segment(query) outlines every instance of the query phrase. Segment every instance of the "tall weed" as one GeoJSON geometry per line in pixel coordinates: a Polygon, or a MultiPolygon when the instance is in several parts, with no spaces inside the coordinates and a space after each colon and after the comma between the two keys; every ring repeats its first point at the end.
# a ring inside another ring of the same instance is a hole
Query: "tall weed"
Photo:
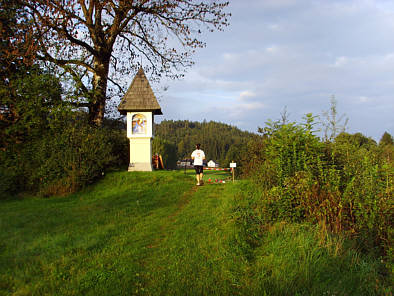
{"type": "Polygon", "coordinates": [[[263,143],[250,146],[262,148],[252,150],[251,155],[259,155],[259,160],[250,164],[246,159],[244,168],[254,168],[252,179],[258,188],[259,198],[253,197],[252,205],[245,205],[250,216],[262,217],[259,224],[287,221],[298,222],[307,221],[322,225],[329,231],[333,233],[344,233],[358,238],[365,249],[375,249],[378,253],[386,255],[391,251],[390,246],[392,227],[390,223],[393,219],[392,206],[393,187],[392,183],[393,171],[393,161],[388,155],[386,146],[384,154],[374,141],[359,134],[353,135],[342,133],[331,142],[322,142],[313,132],[313,116],[308,113],[303,124],[290,123],[268,122],[266,128],[260,129],[264,134],[259,141],[263,143]],[[255,215],[250,214],[250,209],[255,215]]]}

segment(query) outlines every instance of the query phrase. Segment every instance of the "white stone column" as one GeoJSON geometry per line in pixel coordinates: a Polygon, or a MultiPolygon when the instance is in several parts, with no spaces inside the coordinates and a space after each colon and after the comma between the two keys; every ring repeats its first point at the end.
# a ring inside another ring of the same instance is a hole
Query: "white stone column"
{"type": "Polygon", "coordinates": [[[151,141],[152,143],[152,138],[145,137],[147,138],[130,138],[130,161],[128,171],[153,171],[152,164],[152,148],[151,141]]]}
{"type": "Polygon", "coordinates": [[[129,138],[130,146],[130,160],[129,164],[128,171],[153,171],[152,162],[152,152],[153,120],[153,116],[152,112],[139,112],[127,112],[127,137],[129,138]],[[144,116],[145,120],[144,125],[144,132],[137,131],[133,131],[133,117],[136,115],[140,116],[140,115],[144,116]]]}

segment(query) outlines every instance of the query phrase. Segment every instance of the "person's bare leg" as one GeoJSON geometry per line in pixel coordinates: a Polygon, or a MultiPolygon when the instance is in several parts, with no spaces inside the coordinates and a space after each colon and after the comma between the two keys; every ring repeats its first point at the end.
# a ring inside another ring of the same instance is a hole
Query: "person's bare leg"
{"type": "Polygon", "coordinates": [[[195,185],[200,185],[200,175],[198,174],[196,174],[197,184],[195,185]]]}
{"type": "Polygon", "coordinates": [[[199,178],[200,176],[200,184],[203,184],[203,173],[200,173],[199,178]]]}

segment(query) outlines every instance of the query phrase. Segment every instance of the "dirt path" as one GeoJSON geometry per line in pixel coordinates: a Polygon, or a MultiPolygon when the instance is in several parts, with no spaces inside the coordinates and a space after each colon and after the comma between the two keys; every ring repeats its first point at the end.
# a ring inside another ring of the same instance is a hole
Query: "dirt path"
{"type": "MultiPolygon", "coordinates": [[[[231,198],[225,184],[219,185],[207,185],[201,186],[193,186],[178,200],[176,209],[162,220],[159,229],[160,237],[156,238],[152,244],[148,246],[149,251],[143,262],[145,268],[142,285],[148,290],[147,294],[158,295],[172,294],[174,287],[168,286],[168,283],[177,283],[176,294],[188,295],[201,294],[204,290],[206,295],[215,290],[218,282],[223,282],[223,271],[228,277],[232,273],[231,268],[239,259],[229,248],[233,230],[232,222],[229,218],[229,206],[228,199],[231,198]],[[182,290],[184,286],[187,290],[182,290]]],[[[226,294],[225,290],[220,292],[226,294]]],[[[232,291],[228,291],[230,295],[232,291]]]]}
{"type": "MultiPolygon", "coordinates": [[[[163,220],[160,226],[160,233],[166,233],[170,227],[182,212],[187,205],[189,205],[199,188],[198,186],[192,186],[188,191],[184,192],[182,196],[177,203],[177,207],[175,211],[170,214],[167,218],[168,219],[163,220]]],[[[162,242],[165,238],[166,237],[158,237],[151,243],[153,244],[148,245],[147,248],[158,248],[162,242]]]]}
{"type": "Polygon", "coordinates": [[[188,191],[186,191],[178,202],[177,205],[178,207],[176,211],[170,215],[168,217],[170,221],[172,221],[176,218],[175,217],[179,215],[179,214],[184,208],[186,206],[189,204],[193,196],[194,196],[198,189],[198,186],[194,186],[188,191]]]}

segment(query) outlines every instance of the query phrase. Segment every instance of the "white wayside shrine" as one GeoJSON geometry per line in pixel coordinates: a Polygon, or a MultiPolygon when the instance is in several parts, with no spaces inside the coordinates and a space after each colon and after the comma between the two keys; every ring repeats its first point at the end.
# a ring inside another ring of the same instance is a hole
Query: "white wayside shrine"
{"type": "Polygon", "coordinates": [[[140,68],[133,80],[129,88],[118,107],[118,111],[123,115],[127,115],[127,136],[130,142],[130,159],[128,171],[152,171],[152,139],[154,135],[153,127],[154,119],[154,115],[162,115],[161,107],[158,103],[156,98],[142,68],[140,68]]]}

